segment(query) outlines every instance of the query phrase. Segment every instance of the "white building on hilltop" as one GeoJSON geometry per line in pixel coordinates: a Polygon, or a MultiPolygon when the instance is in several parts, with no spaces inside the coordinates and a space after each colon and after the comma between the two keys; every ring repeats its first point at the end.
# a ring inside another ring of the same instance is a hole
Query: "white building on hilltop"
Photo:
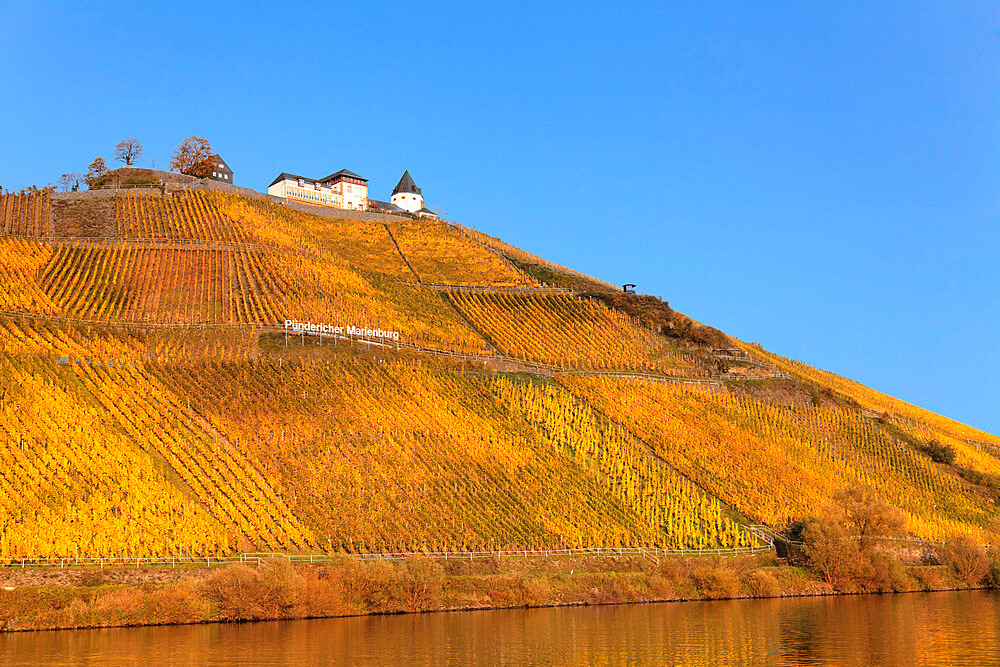
{"type": "Polygon", "coordinates": [[[422,216],[438,217],[431,210],[425,207],[421,191],[415,184],[407,169],[391,193],[391,203],[403,210],[412,213],[422,216]]]}
{"type": "Polygon", "coordinates": [[[368,180],[346,169],[343,169],[318,180],[281,172],[269,186],[267,191],[269,195],[296,200],[311,204],[358,210],[368,210],[368,180]]]}

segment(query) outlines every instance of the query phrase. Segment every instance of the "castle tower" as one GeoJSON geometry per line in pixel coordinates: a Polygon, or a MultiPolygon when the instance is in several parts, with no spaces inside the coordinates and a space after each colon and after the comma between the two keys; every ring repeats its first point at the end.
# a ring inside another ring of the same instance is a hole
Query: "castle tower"
{"type": "Polygon", "coordinates": [[[391,197],[391,203],[408,212],[413,213],[421,211],[424,207],[423,198],[421,193],[421,189],[416,186],[407,169],[393,190],[391,197]]]}

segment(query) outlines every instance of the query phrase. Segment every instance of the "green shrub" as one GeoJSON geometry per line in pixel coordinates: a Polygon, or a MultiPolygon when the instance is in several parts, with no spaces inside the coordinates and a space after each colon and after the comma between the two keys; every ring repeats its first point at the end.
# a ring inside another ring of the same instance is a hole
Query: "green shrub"
{"type": "Polygon", "coordinates": [[[950,465],[955,463],[957,456],[956,450],[951,446],[940,442],[936,440],[931,440],[923,444],[923,448],[933,461],[950,465]]]}

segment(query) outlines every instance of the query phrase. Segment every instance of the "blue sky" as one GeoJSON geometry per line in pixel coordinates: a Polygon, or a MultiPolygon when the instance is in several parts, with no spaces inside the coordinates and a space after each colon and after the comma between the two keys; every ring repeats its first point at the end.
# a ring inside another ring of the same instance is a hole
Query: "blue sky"
{"type": "Polygon", "coordinates": [[[4,82],[0,184],[9,187],[54,181],[64,171],[79,171],[127,134],[146,145],[145,165],[165,166],[178,141],[192,134],[208,138],[236,172],[236,183],[263,190],[280,170],[319,176],[347,167],[371,179],[372,197],[385,198],[405,168],[410,170],[432,208],[553,260],[617,283],[633,282],[703,322],[992,432],[1000,432],[1000,268],[1000,6],[996,3],[636,3],[356,4],[136,3],[121,5],[0,2],[0,81],[4,82]]]}

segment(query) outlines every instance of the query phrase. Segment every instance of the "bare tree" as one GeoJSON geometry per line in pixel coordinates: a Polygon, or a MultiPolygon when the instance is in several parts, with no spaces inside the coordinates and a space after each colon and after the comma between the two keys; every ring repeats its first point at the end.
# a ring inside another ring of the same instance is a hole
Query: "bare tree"
{"type": "Polygon", "coordinates": [[[942,550],[943,560],[952,567],[957,577],[965,583],[971,586],[980,584],[989,571],[990,567],[990,561],[984,548],[969,534],[960,534],[950,539],[942,550]]]}
{"type": "Polygon", "coordinates": [[[96,157],[90,164],[86,175],[84,179],[88,186],[93,187],[98,180],[108,172],[107,166],[103,157],[96,157]]]}
{"type": "Polygon", "coordinates": [[[194,136],[191,136],[183,140],[175,152],[171,160],[171,169],[187,175],[203,178],[209,176],[213,170],[213,152],[208,140],[194,136]]]}
{"type": "Polygon", "coordinates": [[[59,185],[62,189],[63,192],[78,191],[80,183],[83,177],[77,173],[64,173],[58,178],[59,185]]]}
{"type": "Polygon", "coordinates": [[[133,166],[142,154],[143,150],[142,145],[133,137],[127,137],[115,146],[115,158],[120,161],[126,166],[133,166]]]}

